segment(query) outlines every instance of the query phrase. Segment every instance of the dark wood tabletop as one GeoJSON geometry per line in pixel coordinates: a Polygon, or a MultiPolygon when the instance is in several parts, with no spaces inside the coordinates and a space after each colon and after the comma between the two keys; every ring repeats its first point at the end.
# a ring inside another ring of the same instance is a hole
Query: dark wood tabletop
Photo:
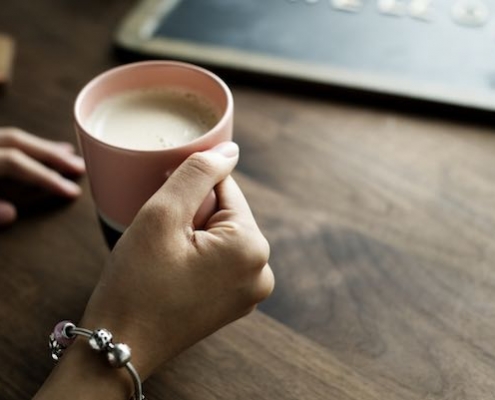
{"type": "MultiPolygon", "coordinates": [[[[144,384],[148,399],[265,399],[270,400],[357,399],[490,399],[495,398],[495,134],[489,125],[457,118],[456,111],[438,116],[366,101],[343,101],[336,91],[324,96],[230,81],[235,100],[235,139],[241,147],[241,159],[235,174],[252,207],[261,228],[271,244],[271,264],[278,282],[274,293],[255,313],[221,330],[176,358],[144,384]]],[[[79,318],[109,252],[99,229],[86,178],[82,178],[83,196],[73,203],[62,203],[25,187],[2,180],[0,196],[17,196],[21,202],[21,219],[0,234],[0,399],[29,399],[52,369],[46,338],[56,321],[79,318]]],[[[93,76],[124,61],[112,50],[112,35],[120,19],[134,2],[130,0],[45,1],[7,0],[0,7],[0,32],[12,35],[17,46],[11,83],[0,93],[0,126],[17,126],[46,138],[76,142],[72,124],[72,105],[78,91],[93,76]]]]}

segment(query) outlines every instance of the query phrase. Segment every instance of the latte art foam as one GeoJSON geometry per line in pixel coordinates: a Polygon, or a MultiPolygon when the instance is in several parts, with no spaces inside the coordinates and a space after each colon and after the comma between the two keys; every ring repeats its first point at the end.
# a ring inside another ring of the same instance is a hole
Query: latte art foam
{"type": "Polygon", "coordinates": [[[163,88],[127,91],[111,97],[101,102],[89,117],[86,128],[92,135],[106,143],[119,147],[138,150],[156,150],[183,145],[201,136],[215,126],[219,119],[217,111],[213,105],[206,99],[197,94],[178,89],[163,88]]]}

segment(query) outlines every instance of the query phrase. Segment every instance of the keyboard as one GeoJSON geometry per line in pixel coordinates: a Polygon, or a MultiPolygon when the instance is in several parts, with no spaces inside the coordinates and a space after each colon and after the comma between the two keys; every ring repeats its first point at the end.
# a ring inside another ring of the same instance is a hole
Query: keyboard
{"type": "Polygon", "coordinates": [[[116,42],[119,47],[150,57],[181,59],[195,63],[257,73],[326,85],[392,95],[490,111],[495,109],[495,0],[149,0],[140,3],[125,18],[117,31],[116,42]]]}

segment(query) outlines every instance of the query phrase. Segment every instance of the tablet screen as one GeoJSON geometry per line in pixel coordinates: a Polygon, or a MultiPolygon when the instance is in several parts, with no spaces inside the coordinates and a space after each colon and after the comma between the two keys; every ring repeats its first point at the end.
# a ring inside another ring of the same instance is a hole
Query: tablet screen
{"type": "Polygon", "coordinates": [[[117,37],[118,44],[128,49],[154,57],[177,58],[193,62],[346,87],[490,110],[495,110],[495,23],[490,16],[490,11],[495,2],[467,0],[381,0],[377,1],[355,0],[146,0],[130,13],[120,28],[117,37]]]}

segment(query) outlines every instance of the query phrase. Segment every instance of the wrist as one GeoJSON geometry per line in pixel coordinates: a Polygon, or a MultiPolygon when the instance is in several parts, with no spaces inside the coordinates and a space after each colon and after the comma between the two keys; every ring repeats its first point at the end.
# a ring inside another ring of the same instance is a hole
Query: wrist
{"type": "Polygon", "coordinates": [[[55,367],[49,377],[34,398],[34,400],[54,400],[71,398],[71,400],[83,400],[97,398],[103,398],[107,400],[118,400],[129,399],[134,391],[132,379],[126,370],[110,368],[107,360],[90,348],[85,338],[77,338],[71,346],[65,351],[64,355],[55,367]]]}
{"type": "MultiPolygon", "coordinates": [[[[83,318],[80,325],[87,329],[92,330],[103,328],[111,332],[115,342],[119,342],[127,344],[131,351],[131,363],[139,375],[142,381],[146,380],[156,369],[160,365],[173,357],[181,350],[177,341],[170,337],[170,332],[157,332],[150,323],[135,318],[130,320],[121,314],[117,319],[113,313],[111,316],[104,313],[87,313],[83,318]]],[[[110,368],[107,362],[107,368],[110,368]]]]}

